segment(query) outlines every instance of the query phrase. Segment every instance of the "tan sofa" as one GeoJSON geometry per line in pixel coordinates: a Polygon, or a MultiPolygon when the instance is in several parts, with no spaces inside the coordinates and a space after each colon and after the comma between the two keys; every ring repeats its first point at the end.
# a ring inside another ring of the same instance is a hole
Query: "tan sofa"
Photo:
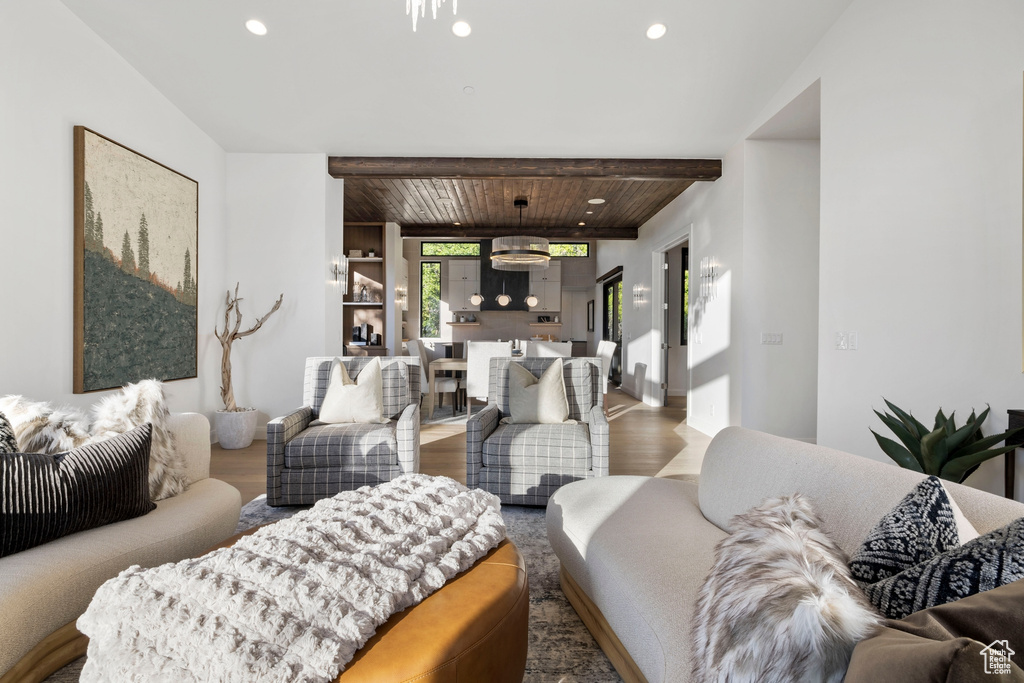
{"type": "MultiPolygon", "coordinates": [[[[727,535],[729,519],[771,497],[800,492],[811,499],[823,521],[824,528],[846,553],[853,554],[881,517],[896,505],[924,475],[844,452],[734,427],[723,430],[710,442],[703,464],[699,484],[650,477],[618,476],[575,481],[557,490],[547,506],[548,539],[561,562],[563,590],[625,681],[675,682],[689,680],[692,664],[690,624],[697,593],[714,560],[714,545],[727,535]]],[[[958,484],[948,484],[953,498],[982,535],[1024,516],[1024,504],[958,484]]]]}
{"type": "Polygon", "coordinates": [[[210,450],[210,424],[205,416],[194,413],[172,414],[171,425],[178,448],[188,463],[190,486],[185,493],[158,502],[156,510],[137,518],[77,533],[0,559],[0,683],[12,681],[38,681],[84,653],[87,641],[74,627],[74,622],[85,610],[98,587],[131,565],[154,566],[196,555],[233,534],[238,522],[242,498],[237,489],[222,481],[209,478],[210,450]]]}

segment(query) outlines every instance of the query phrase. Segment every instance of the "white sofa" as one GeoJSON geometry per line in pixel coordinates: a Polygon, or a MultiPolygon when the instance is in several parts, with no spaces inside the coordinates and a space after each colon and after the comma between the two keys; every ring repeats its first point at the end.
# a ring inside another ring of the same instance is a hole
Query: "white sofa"
{"type": "Polygon", "coordinates": [[[237,489],[224,482],[209,478],[210,450],[210,424],[205,416],[193,412],[171,415],[171,428],[175,435],[177,447],[187,460],[190,486],[183,494],[157,502],[157,508],[144,516],[73,534],[0,559],[0,683],[11,681],[37,681],[84,653],[87,641],[74,627],[74,622],[84,612],[98,586],[132,565],[154,566],[196,555],[234,534],[240,514],[241,496],[237,489]]]}
{"type": "MultiPolygon", "coordinates": [[[[721,431],[708,446],[698,485],[677,480],[629,476],[604,477],[573,482],[557,490],[547,505],[547,527],[550,542],[561,563],[563,590],[625,681],[674,682],[689,681],[692,663],[690,624],[697,592],[714,561],[714,544],[726,537],[730,519],[769,498],[799,492],[811,498],[825,529],[847,554],[853,554],[879,519],[896,505],[924,475],[889,464],[822,447],[734,427],[721,431]]],[[[952,497],[982,535],[1024,516],[1024,504],[958,484],[948,484],[952,497]]]]}

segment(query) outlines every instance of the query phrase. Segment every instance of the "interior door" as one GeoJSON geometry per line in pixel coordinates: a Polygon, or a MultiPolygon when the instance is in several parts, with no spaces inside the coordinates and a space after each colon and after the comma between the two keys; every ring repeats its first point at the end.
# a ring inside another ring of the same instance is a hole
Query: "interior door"
{"type": "Polygon", "coordinates": [[[669,270],[669,265],[666,257],[666,261],[662,264],[663,276],[663,285],[662,290],[664,299],[662,302],[662,313],[663,317],[662,324],[662,379],[661,383],[662,391],[662,406],[666,406],[668,402],[669,366],[669,352],[670,346],[668,333],[670,328],[669,311],[669,299],[668,295],[670,283],[669,270]]]}
{"type": "Polygon", "coordinates": [[[604,331],[603,338],[615,342],[616,347],[612,358],[610,376],[613,383],[617,385],[621,384],[622,334],[622,283],[621,274],[604,283],[604,331]]]}

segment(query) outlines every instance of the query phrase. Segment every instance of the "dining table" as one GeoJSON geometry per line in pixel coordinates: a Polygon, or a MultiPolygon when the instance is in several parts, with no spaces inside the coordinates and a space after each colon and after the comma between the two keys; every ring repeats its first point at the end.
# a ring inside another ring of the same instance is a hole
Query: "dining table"
{"type": "Polygon", "coordinates": [[[432,419],[435,405],[435,400],[436,376],[438,372],[447,371],[466,371],[468,367],[466,358],[450,358],[439,358],[430,362],[428,366],[428,379],[429,387],[427,401],[427,419],[432,419]]]}

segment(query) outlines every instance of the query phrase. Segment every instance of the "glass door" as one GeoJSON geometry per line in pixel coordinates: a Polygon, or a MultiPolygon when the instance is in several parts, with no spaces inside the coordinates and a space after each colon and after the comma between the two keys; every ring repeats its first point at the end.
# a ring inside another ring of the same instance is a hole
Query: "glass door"
{"type": "Polygon", "coordinates": [[[612,358],[610,376],[613,383],[617,385],[621,384],[622,332],[622,282],[621,275],[604,282],[604,322],[603,339],[615,342],[616,347],[612,358]]]}

